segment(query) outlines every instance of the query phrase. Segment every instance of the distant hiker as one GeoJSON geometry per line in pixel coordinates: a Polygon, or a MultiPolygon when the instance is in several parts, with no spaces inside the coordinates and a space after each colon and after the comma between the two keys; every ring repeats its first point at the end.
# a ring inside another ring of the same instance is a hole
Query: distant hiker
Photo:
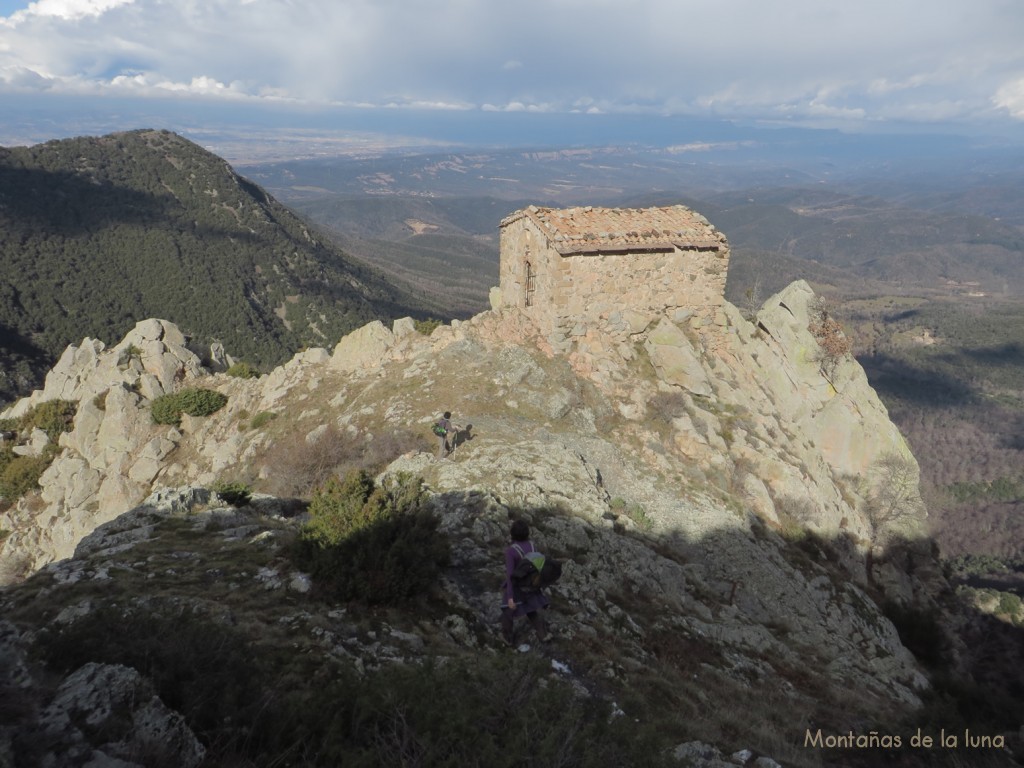
{"type": "Polygon", "coordinates": [[[451,412],[446,411],[441,418],[434,425],[432,430],[439,438],[439,442],[437,456],[438,460],[444,458],[454,451],[455,447],[455,443],[460,427],[451,421],[451,412]]]}
{"type": "Polygon", "coordinates": [[[547,597],[538,589],[534,591],[525,591],[517,584],[515,576],[517,567],[527,554],[538,551],[530,540],[529,526],[522,519],[512,522],[510,531],[511,543],[505,551],[505,562],[506,578],[502,588],[502,600],[501,623],[503,640],[510,646],[515,644],[514,621],[517,616],[526,616],[541,642],[547,642],[552,638],[541,613],[549,604],[547,597]]]}

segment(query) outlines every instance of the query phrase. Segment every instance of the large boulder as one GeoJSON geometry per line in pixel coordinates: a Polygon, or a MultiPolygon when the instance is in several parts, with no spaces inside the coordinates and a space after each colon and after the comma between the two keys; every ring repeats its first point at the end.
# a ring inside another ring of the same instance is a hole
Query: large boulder
{"type": "Polygon", "coordinates": [[[683,331],[665,317],[658,324],[648,335],[645,342],[645,349],[661,380],[668,384],[684,388],[694,395],[705,396],[711,395],[713,390],[702,360],[683,331]]]}
{"type": "Polygon", "coordinates": [[[331,368],[346,371],[353,371],[379,364],[384,355],[395,343],[395,335],[379,321],[374,321],[343,337],[335,347],[330,363],[331,368]]]}

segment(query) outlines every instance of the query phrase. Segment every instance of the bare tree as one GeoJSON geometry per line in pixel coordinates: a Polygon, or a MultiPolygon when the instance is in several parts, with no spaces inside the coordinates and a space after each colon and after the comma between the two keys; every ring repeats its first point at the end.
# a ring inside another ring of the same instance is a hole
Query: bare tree
{"type": "Polygon", "coordinates": [[[872,530],[872,540],[877,543],[880,536],[897,522],[925,516],[927,513],[918,488],[919,474],[916,466],[910,459],[896,452],[889,452],[880,457],[871,468],[871,472],[875,477],[874,487],[869,492],[865,507],[866,515],[872,530]]]}
{"type": "Polygon", "coordinates": [[[819,347],[816,359],[819,363],[822,374],[831,380],[839,363],[850,356],[851,350],[851,342],[845,334],[839,322],[835,319],[829,302],[820,296],[810,306],[810,321],[808,329],[817,341],[819,347]]]}
{"type": "Polygon", "coordinates": [[[762,279],[760,275],[756,275],[753,284],[744,291],[744,297],[741,309],[745,318],[751,321],[755,319],[762,302],[762,279]]]}

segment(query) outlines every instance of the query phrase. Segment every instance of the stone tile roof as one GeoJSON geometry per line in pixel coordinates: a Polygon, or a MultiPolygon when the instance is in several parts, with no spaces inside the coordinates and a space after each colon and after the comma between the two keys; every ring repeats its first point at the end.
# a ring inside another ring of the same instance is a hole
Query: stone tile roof
{"type": "Polygon", "coordinates": [[[726,238],[701,215],[681,205],[641,209],[586,207],[560,209],[532,206],[513,213],[500,222],[503,227],[525,217],[530,219],[548,239],[550,245],[561,255],[607,252],[624,252],[662,250],[673,248],[721,250],[726,246],[726,238]]]}

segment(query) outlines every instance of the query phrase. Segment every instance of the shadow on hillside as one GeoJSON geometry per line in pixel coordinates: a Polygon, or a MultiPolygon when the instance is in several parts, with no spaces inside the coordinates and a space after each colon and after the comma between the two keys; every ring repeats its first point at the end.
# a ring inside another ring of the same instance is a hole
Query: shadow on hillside
{"type": "MultiPolygon", "coordinates": [[[[1017,342],[1009,342],[998,346],[959,350],[957,355],[962,354],[980,363],[990,366],[1005,366],[1020,367],[1024,366],[1024,344],[1017,342]]],[[[957,357],[950,357],[955,361],[957,357]]]]}
{"type": "Polygon", "coordinates": [[[1024,451],[1024,413],[1013,417],[1014,425],[1008,434],[1004,435],[1003,442],[1004,447],[1014,450],[1024,451]]]}
{"type": "Polygon", "coordinates": [[[58,236],[69,238],[98,232],[111,227],[124,224],[162,225],[191,232],[195,238],[230,238],[250,244],[259,244],[266,239],[240,225],[236,228],[222,227],[205,222],[174,222],[173,211],[189,208],[170,193],[160,194],[135,189],[127,185],[64,170],[44,170],[36,168],[14,168],[0,163],[0,219],[15,236],[34,239],[58,236]]]}
{"type": "Polygon", "coordinates": [[[914,318],[921,314],[921,310],[916,308],[913,308],[882,315],[884,323],[893,323],[914,318]]]}
{"type": "MultiPolygon", "coordinates": [[[[749,582],[759,563],[735,559],[740,552],[782,559],[804,576],[804,590],[849,592],[847,584],[860,581],[848,536],[827,539],[808,534],[787,539],[756,524],[757,536],[731,529],[691,538],[676,530],[659,536],[637,530],[621,516],[600,533],[560,507],[508,507],[509,515],[494,515],[495,497],[486,491],[453,491],[433,498],[457,519],[454,531],[441,538],[452,552],[445,574],[466,598],[453,602],[418,561],[433,549],[434,526],[395,531],[394,519],[381,518],[342,540],[338,558],[325,561],[325,578],[353,580],[362,594],[340,598],[317,589],[307,598],[256,587],[247,603],[242,581],[252,582],[254,558],[281,572],[284,553],[238,544],[248,554],[211,570],[207,558],[180,557],[195,528],[171,526],[151,541],[146,568],[111,568],[102,586],[72,580],[59,587],[43,572],[30,592],[46,601],[23,600],[10,622],[41,621],[89,596],[92,606],[37,633],[40,654],[62,677],[90,661],[133,666],[151,679],[164,702],[181,714],[207,747],[210,765],[339,765],[357,746],[352,730],[374,713],[395,711],[416,748],[451,757],[449,738],[500,748],[489,765],[520,765],[524,739],[539,764],[583,766],[669,764],[641,758],[640,749],[664,750],[697,738],[726,752],[748,748],[794,768],[902,766],[1008,766],[1017,764],[995,749],[911,748],[913,732],[988,735],[1017,732],[1024,689],[1024,630],[979,613],[963,610],[960,636],[950,643],[935,610],[893,605],[872,585],[861,590],[892,619],[905,646],[915,654],[933,682],[922,709],[891,714],[886,695],[842,675],[850,666],[835,650],[803,645],[790,615],[776,615],[768,623],[752,608],[749,582]],[[567,563],[576,591],[551,590],[555,642],[528,655],[508,652],[497,641],[496,617],[511,519],[526,519],[540,550],[567,563]],[[400,659],[428,659],[434,654],[466,665],[455,667],[458,680],[500,663],[497,676],[469,686],[500,705],[482,718],[479,704],[463,707],[467,691],[440,690],[432,677],[414,691],[398,686],[388,670],[421,669],[400,659]],[[526,692],[569,685],[577,691],[531,725],[514,731],[506,727],[526,692]],[[571,760],[591,751],[579,735],[580,722],[599,723],[596,733],[623,726],[634,749],[617,758],[571,760]],[[819,727],[828,736],[900,734],[902,747],[809,748],[804,734],[819,727]],[[657,584],[681,567],[686,591],[703,609],[688,628],[657,584]],[[359,688],[351,661],[400,644],[402,653],[363,678],[373,685],[359,688]],[[547,759],[551,733],[564,732],[557,759],[547,759]],[[506,665],[532,664],[511,686],[506,665]],[[128,586],[155,591],[151,600],[132,599],[128,586]],[[396,593],[382,608],[376,601],[384,587],[396,593]],[[582,700],[594,706],[587,722],[576,707],[582,700]],[[572,623],[576,634],[558,639],[558,629],[572,623]],[[345,637],[340,657],[324,651],[345,637]],[[717,630],[727,624],[741,632],[738,638],[717,630]],[[609,701],[628,717],[609,717],[609,701]],[[417,636],[430,638],[428,646],[409,644],[417,636]],[[194,599],[198,575],[203,601],[194,599]],[[756,646],[767,635],[771,646],[756,646]]],[[[923,579],[934,572],[935,546],[925,541],[896,541],[874,560],[876,571],[888,566],[923,579]]],[[[29,723],[47,702],[24,699],[18,710],[6,705],[11,721],[29,723]]],[[[866,631],[859,648],[884,670],[886,653],[866,631]]],[[[860,602],[848,602],[845,610],[872,624],[878,617],[860,602]]],[[[41,746],[26,737],[13,745],[30,755],[41,746]]],[[[0,680],[0,693],[26,695],[0,680]]],[[[954,597],[947,587],[937,598],[951,605],[954,597]]],[[[239,530],[235,517],[224,522],[225,530],[239,530]]]]}
{"type": "Polygon", "coordinates": [[[3,202],[4,218],[11,220],[12,224],[26,226],[37,232],[74,236],[114,223],[125,222],[150,222],[162,218],[166,202],[153,195],[106,182],[100,182],[85,175],[66,171],[49,171],[0,165],[0,198],[3,202]]]}
{"type": "Polygon", "coordinates": [[[977,399],[977,394],[973,388],[962,380],[941,372],[922,368],[904,360],[882,353],[857,357],[858,361],[864,369],[870,384],[885,402],[892,398],[930,409],[969,404],[977,399]]]}
{"type": "MultiPolygon", "coordinates": [[[[723,748],[754,748],[788,765],[840,765],[846,768],[872,768],[880,764],[907,766],[1003,766],[1020,765],[999,749],[975,750],[964,743],[965,728],[974,736],[999,737],[1024,757],[1019,704],[1024,698],[1024,628],[964,604],[941,574],[933,540],[895,541],[873,559],[873,580],[865,582],[865,563],[850,536],[823,538],[807,532],[789,539],[767,529],[760,535],[776,542],[784,559],[811,583],[827,578],[841,594],[852,581],[895,626],[902,643],[915,657],[931,683],[920,709],[906,708],[895,714],[856,698],[826,670],[842,661],[825,648],[801,648],[785,614],[766,622],[758,613],[770,608],[745,585],[758,571],[737,560],[737,554],[752,551],[745,534],[721,530],[694,541],[678,530],[655,536],[635,529],[620,516],[612,529],[625,539],[640,542],[687,569],[687,590],[710,610],[712,616],[749,613],[749,620],[769,630],[777,642],[802,655],[805,663],[798,669],[770,648],[752,654],[775,670],[759,684],[791,686],[812,701],[811,710],[796,710],[784,696],[771,715],[763,697],[744,698],[738,692],[727,713],[708,714],[724,704],[714,698],[724,692],[704,666],[730,670],[728,642],[715,638],[713,617],[705,640],[677,631],[667,634],[657,628],[672,625],[656,584],[622,583],[619,593],[592,599],[614,603],[644,627],[631,638],[626,623],[620,637],[607,638],[594,653],[616,656],[615,643],[638,642],[651,657],[647,672],[660,680],[644,696],[668,695],[663,704],[684,720],[694,694],[692,679],[702,678],[707,701],[692,714],[706,726],[717,717],[728,725],[717,735],[723,748]],[[804,745],[805,730],[821,727],[827,735],[876,732],[902,735],[902,748],[842,748],[818,750],[804,745]],[[881,588],[891,570],[936,586],[933,603],[900,603],[881,588]],[[912,749],[910,739],[919,728],[938,740],[940,733],[959,734],[958,749],[912,749]],[[771,755],[772,727],[778,753],[771,755]]],[[[549,518],[569,514],[557,509],[513,509],[510,515],[525,518],[541,551],[588,571],[617,566],[593,547],[581,549],[578,537],[564,538],[564,527],[549,518]],[[555,541],[573,541],[567,548],[550,544],[555,541]]],[[[588,620],[555,589],[550,619],[554,627],[575,611],[574,621],[588,620]]],[[[572,667],[592,667],[596,662],[586,641],[563,649],[572,667]]],[[[500,542],[492,540],[494,585],[503,579],[502,553],[508,539],[506,529],[500,542]]],[[[690,738],[710,735],[697,729],[687,731],[690,738]]]]}
{"type": "Polygon", "coordinates": [[[32,359],[44,358],[48,353],[31,340],[8,325],[0,322],[0,355],[12,355],[32,359]]]}

